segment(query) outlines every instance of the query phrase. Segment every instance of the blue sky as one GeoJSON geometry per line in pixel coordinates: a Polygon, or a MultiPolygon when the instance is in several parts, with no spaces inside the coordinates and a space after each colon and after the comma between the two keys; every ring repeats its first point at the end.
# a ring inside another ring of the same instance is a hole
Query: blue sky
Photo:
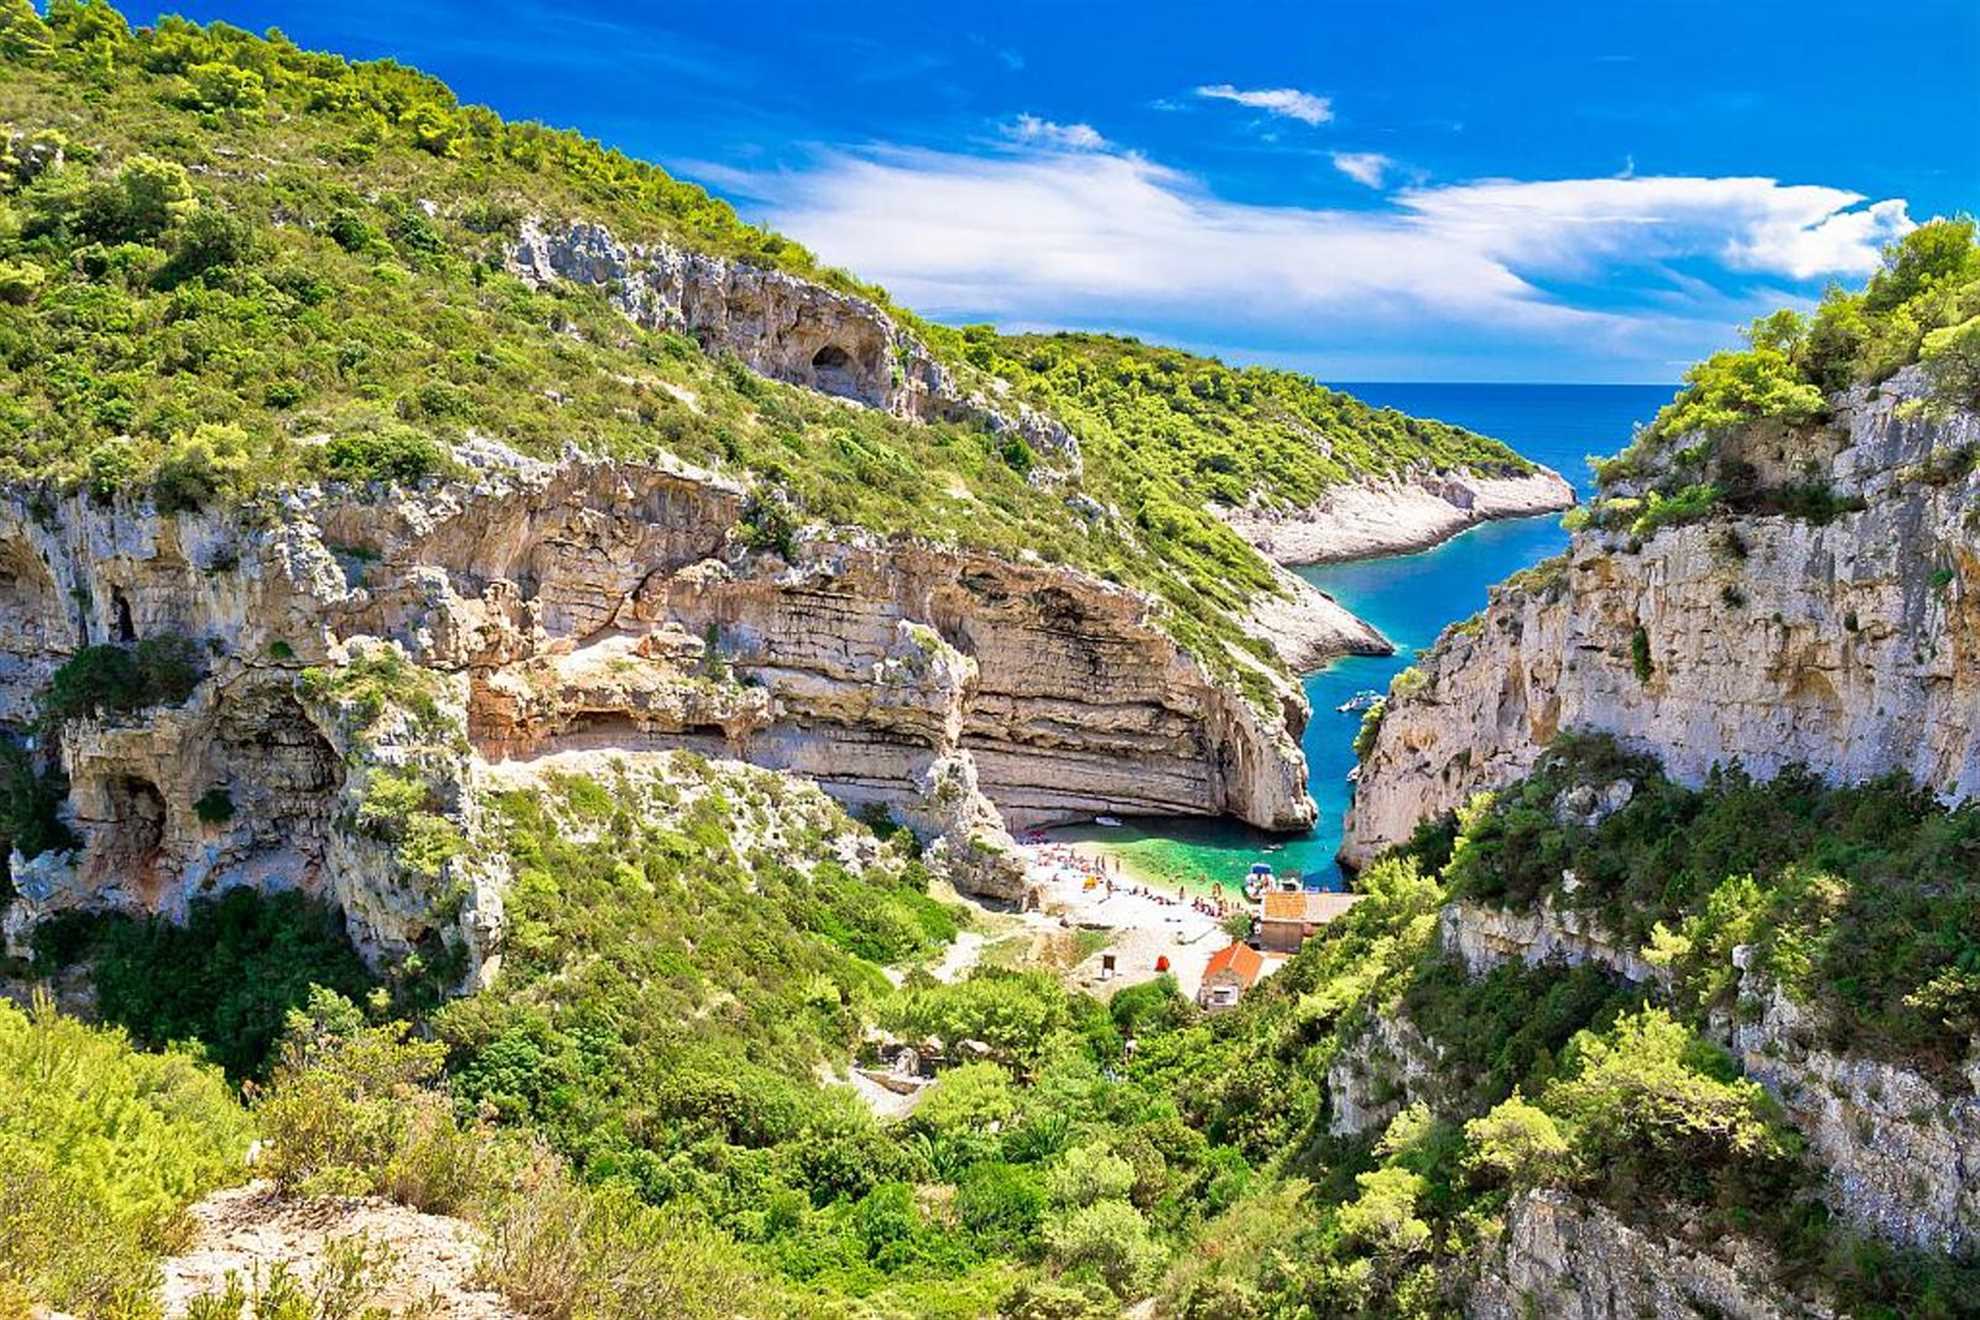
{"type": "Polygon", "coordinates": [[[1753,314],[1868,274],[1879,244],[1926,217],[1980,208],[1980,6],[1966,0],[1869,3],[1279,4],[685,4],[200,0],[184,10],[359,56],[393,55],[445,77],[465,99],[584,131],[699,181],[939,320],[1117,330],[1336,379],[1669,381],[1753,314]]]}

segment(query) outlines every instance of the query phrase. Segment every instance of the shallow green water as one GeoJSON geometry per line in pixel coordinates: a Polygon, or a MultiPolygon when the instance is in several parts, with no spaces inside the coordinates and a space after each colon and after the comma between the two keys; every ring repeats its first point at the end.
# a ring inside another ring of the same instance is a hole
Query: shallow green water
{"type": "MultiPolygon", "coordinates": [[[[1355,764],[1351,744],[1360,716],[1335,712],[1338,705],[1362,689],[1380,690],[1447,626],[1483,607],[1488,586],[1565,548],[1567,537],[1556,515],[1482,525],[1426,552],[1301,570],[1303,576],[1381,630],[1398,648],[1394,657],[1348,657],[1304,679],[1314,714],[1302,740],[1319,817],[1311,833],[1291,838],[1270,836],[1232,822],[1158,818],[1129,819],[1119,830],[1094,827],[1054,832],[1054,837],[1089,839],[1119,851],[1136,870],[1206,892],[1213,883],[1235,886],[1258,860],[1281,872],[1301,872],[1310,883],[1336,889],[1342,878],[1334,860],[1351,789],[1345,777],[1355,764]]],[[[1587,493],[1585,455],[1613,453],[1628,442],[1632,422],[1648,419],[1671,394],[1669,386],[1353,385],[1344,388],[1373,403],[1469,426],[1505,440],[1527,456],[1556,469],[1587,493]]]]}

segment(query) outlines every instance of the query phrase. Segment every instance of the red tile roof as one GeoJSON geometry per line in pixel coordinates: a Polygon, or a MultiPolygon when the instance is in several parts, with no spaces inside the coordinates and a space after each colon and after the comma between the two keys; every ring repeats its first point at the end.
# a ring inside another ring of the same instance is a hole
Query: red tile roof
{"type": "Polygon", "coordinates": [[[1262,920],[1300,921],[1312,924],[1323,924],[1341,915],[1359,899],[1360,895],[1329,892],[1294,892],[1270,891],[1264,894],[1262,920]]]}
{"type": "Polygon", "coordinates": [[[1213,976],[1226,971],[1233,973],[1243,987],[1248,988],[1256,979],[1262,970],[1263,959],[1259,952],[1242,943],[1233,943],[1212,955],[1205,969],[1204,980],[1208,981],[1213,976]]]}

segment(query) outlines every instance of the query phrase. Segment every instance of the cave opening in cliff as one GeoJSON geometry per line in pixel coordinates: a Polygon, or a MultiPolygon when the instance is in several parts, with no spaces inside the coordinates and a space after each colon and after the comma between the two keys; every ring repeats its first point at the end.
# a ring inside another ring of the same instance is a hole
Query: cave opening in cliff
{"type": "Polygon", "coordinates": [[[129,644],[136,642],[136,635],[132,613],[128,599],[121,590],[113,590],[112,594],[116,618],[116,632],[118,643],[129,644]]]}
{"type": "Polygon", "coordinates": [[[828,344],[816,352],[812,358],[813,384],[820,391],[840,396],[858,398],[861,393],[853,358],[845,349],[837,345],[828,344]]]}
{"type": "Polygon", "coordinates": [[[37,651],[60,634],[55,621],[61,617],[58,589],[47,567],[26,543],[12,542],[0,546],[0,649],[24,653],[37,651]]]}
{"type": "Polygon", "coordinates": [[[163,842],[168,809],[163,795],[154,783],[137,775],[120,775],[112,778],[105,786],[113,832],[106,849],[131,862],[144,862],[156,854],[163,842]]]}

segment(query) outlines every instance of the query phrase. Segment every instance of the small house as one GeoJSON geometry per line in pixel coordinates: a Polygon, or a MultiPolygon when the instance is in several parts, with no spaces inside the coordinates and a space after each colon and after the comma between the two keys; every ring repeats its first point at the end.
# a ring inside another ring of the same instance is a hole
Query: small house
{"type": "Polygon", "coordinates": [[[1257,926],[1257,939],[1260,947],[1271,952],[1293,953],[1320,927],[1345,912],[1362,896],[1335,892],[1291,892],[1276,891],[1263,894],[1261,914],[1257,926]]]}
{"type": "Polygon", "coordinates": [[[1212,955],[1206,968],[1197,998],[1199,1006],[1208,1012],[1216,1013],[1234,1006],[1257,980],[1263,969],[1264,959],[1257,950],[1241,942],[1235,942],[1212,955]]]}

